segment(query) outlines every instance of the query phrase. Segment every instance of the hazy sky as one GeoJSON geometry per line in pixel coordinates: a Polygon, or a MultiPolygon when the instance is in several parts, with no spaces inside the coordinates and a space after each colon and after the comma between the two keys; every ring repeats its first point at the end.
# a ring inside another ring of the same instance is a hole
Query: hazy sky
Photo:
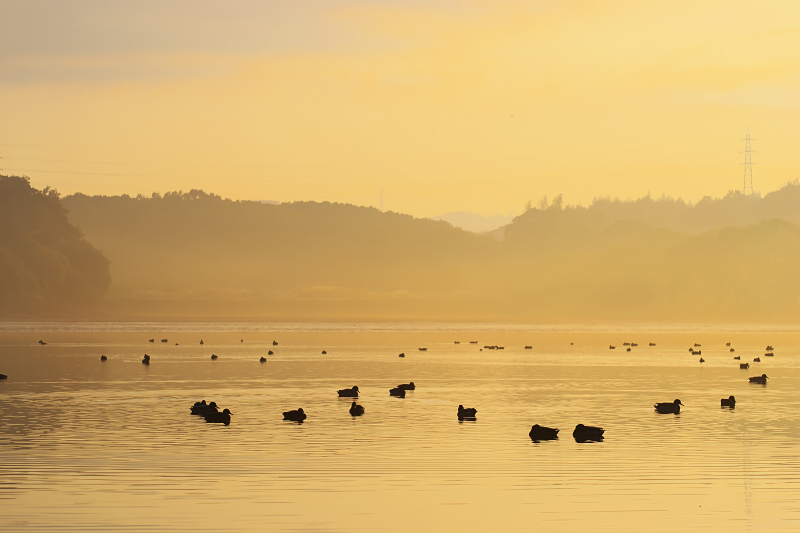
{"type": "Polygon", "coordinates": [[[275,200],[328,200],[378,206],[379,187],[384,187],[385,208],[425,216],[460,210],[494,213],[520,212],[526,200],[563,193],[567,203],[588,203],[596,196],[638,197],[648,192],[694,199],[742,187],[742,139],[749,126],[754,138],[756,187],[766,194],[800,175],[800,1],[652,1],[640,0],[578,1],[315,0],[270,2],[261,0],[0,0],[0,167],[4,173],[29,175],[35,186],[53,185],[63,193],[116,194],[199,188],[233,198],[275,200]]]}

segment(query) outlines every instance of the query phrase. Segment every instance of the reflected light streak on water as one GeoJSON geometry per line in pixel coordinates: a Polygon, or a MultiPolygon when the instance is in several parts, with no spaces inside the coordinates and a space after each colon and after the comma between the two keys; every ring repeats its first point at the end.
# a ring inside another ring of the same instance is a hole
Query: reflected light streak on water
{"type": "Polygon", "coordinates": [[[390,325],[279,325],[229,324],[65,325],[5,325],[0,332],[0,372],[10,375],[0,386],[0,505],[5,531],[451,531],[527,531],[541,526],[561,531],[670,531],[679,529],[716,531],[782,531],[800,529],[800,467],[798,463],[800,336],[792,328],[688,328],[684,327],[555,329],[518,326],[390,325]],[[191,403],[204,398],[234,412],[231,426],[211,425],[188,413],[191,403]],[[601,443],[575,443],[570,432],[577,422],[605,427],[607,439],[601,443]],[[358,384],[366,414],[358,419],[348,415],[349,399],[337,398],[336,390],[358,384]],[[562,428],[560,440],[535,444],[526,436],[533,423],[562,428]],[[655,414],[652,403],[679,398],[686,405],[680,416],[655,414]],[[280,412],[302,406],[310,416],[303,425],[282,421],[280,412]],[[404,399],[389,397],[388,388],[412,380],[419,386],[404,399]],[[455,415],[457,404],[478,408],[477,420],[459,422],[455,415]],[[749,384],[746,377],[765,372],[772,378],[767,386],[749,384]],[[747,361],[760,354],[763,361],[740,371],[734,354],[747,361]],[[704,365],[687,350],[694,341],[703,344],[704,365]],[[720,409],[719,399],[734,394],[736,409],[720,409]],[[762,356],[768,342],[776,346],[774,359],[762,356]],[[627,340],[640,344],[627,353],[621,343],[627,340]],[[153,356],[150,367],[140,364],[144,352],[153,356]],[[505,346],[505,350],[480,350],[491,343],[505,346]],[[729,339],[738,350],[732,354],[724,344],[729,339]]]}

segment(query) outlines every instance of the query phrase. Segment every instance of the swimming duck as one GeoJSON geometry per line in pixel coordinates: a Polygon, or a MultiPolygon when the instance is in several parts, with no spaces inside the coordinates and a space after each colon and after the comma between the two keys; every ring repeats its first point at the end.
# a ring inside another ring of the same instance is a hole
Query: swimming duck
{"type": "Polygon", "coordinates": [[[610,344],[609,349],[615,349],[615,346],[611,345],[610,344]]]}
{"type": "Polygon", "coordinates": [[[773,347],[770,345],[769,345],[764,349],[767,351],[773,350],[773,347]]]}
{"type": "Polygon", "coordinates": [[[148,354],[144,354],[143,359],[148,360],[150,360],[150,356],[148,354]]]}
{"type": "Polygon", "coordinates": [[[740,363],[740,369],[749,369],[750,366],[749,363],[740,363]]]}
{"type": "Polygon", "coordinates": [[[768,379],[767,375],[766,374],[762,374],[762,376],[758,376],[750,377],[749,380],[751,383],[766,384],[768,379]]]}
{"type": "Polygon", "coordinates": [[[721,407],[735,407],[736,402],[735,398],[732,394],[729,398],[722,398],[721,401],[721,407]]]}
{"type": "Polygon", "coordinates": [[[537,441],[548,440],[553,440],[558,438],[559,429],[552,428],[541,426],[535,423],[532,427],[529,433],[529,437],[533,440],[537,441]]]}
{"type": "Polygon", "coordinates": [[[389,392],[390,396],[393,396],[403,398],[406,396],[406,392],[404,389],[396,388],[392,388],[389,392]]]}
{"type": "Polygon", "coordinates": [[[470,344],[476,344],[479,342],[477,341],[469,341],[470,344]]]}
{"type": "Polygon", "coordinates": [[[8,378],[8,376],[4,374],[0,374],[0,380],[4,380],[8,378]]]}
{"type": "Polygon", "coordinates": [[[526,346],[523,348],[527,350],[532,349],[532,346],[526,346]]]}
{"type": "Polygon", "coordinates": [[[769,357],[773,357],[775,355],[771,352],[767,352],[769,353],[765,353],[765,356],[769,357]]]}
{"type": "Polygon", "coordinates": [[[454,341],[454,344],[460,344],[460,341],[454,341]]]}
{"type": "Polygon", "coordinates": [[[732,359],[736,360],[740,360],[741,358],[740,356],[736,356],[732,359]]]}
{"type": "Polygon", "coordinates": [[[761,357],[757,357],[752,360],[755,362],[759,362],[761,361],[760,358],[761,357]]]}
{"type": "Polygon", "coordinates": [[[154,339],[149,339],[149,341],[147,342],[154,343],[154,339]]]}
{"type": "Polygon", "coordinates": [[[142,360],[142,364],[147,365],[151,364],[150,363],[150,359],[148,358],[146,358],[142,360]]]}
{"type": "Polygon", "coordinates": [[[200,343],[200,345],[204,345],[204,342],[201,338],[200,343]]]}
{"type": "Polygon", "coordinates": [[[283,413],[284,420],[288,420],[298,422],[303,422],[307,417],[302,408],[298,408],[297,410],[288,411],[283,413]]]}
{"type": "Polygon", "coordinates": [[[700,351],[696,351],[692,350],[692,355],[701,355],[702,352],[700,351]]]}
{"type": "Polygon", "coordinates": [[[338,390],[338,393],[339,397],[358,397],[359,393],[359,390],[357,386],[354,386],[350,389],[344,389],[338,390]]]}
{"type": "Polygon", "coordinates": [[[274,354],[272,350],[269,350],[268,353],[268,355],[272,355],[274,354]]]}
{"type": "Polygon", "coordinates": [[[571,347],[573,344],[574,346],[574,342],[570,342],[571,347]]]}
{"type": "Polygon", "coordinates": [[[631,351],[631,349],[629,346],[626,351],[629,352],[631,351]]]}
{"type": "Polygon", "coordinates": [[[41,345],[46,345],[47,343],[42,340],[40,340],[39,343],[41,345]]]}
{"type": "Polygon", "coordinates": [[[700,363],[704,363],[706,361],[701,357],[699,361],[700,363]]]}
{"type": "Polygon", "coordinates": [[[582,424],[578,424],[573,432],[573,437],[577,442],[598,441],[602,441],[604,437],[604,429],[598,427],[586,426],[582,424]]]}
{"type": "Polygon", "coordinates": [[[201,402],[196,402],[190,409],[192,415],[198,415],[205,416],[205,415],[218,412],[218,408],[216,402],[211,402],[206,404],[205,400],[199,401],[201,402]]]}
{"type": "Polygon", "coordinates": [[[168,339],[161,339],[162,344],[163,343],[167,343],[168,341],[168,339]]]}
{"type": "Polygon", "coordinates": [[[649,346],[656,346],[656,344],[652,342],[651,343],[650,341],[649,346]]]}
{"type": "Polygon", "coordinates": [[[736,349],[732,348],[731,347],[730,352],[735,352],[735,350],[736,349]]]}
{"type": "Polygon", "coordinates": [[[458,418],[474,418],[478,410],[474,408],[464,408],[463,405],[458,405],[458,418]]]}
{"type": "Polygon", "coordinates": [[[731,345],[730,341],[729,343],[728,341],[726,344],[727,347],[730,347],[731,345]]]}
{"type": "Polygon", "coordinates": [[[267,359],[266,358],[262,356],[260,359],[260,362],[263,363],[267,361],[267,359]]]}
{"type": "Polygon", "coordinates": [[[353,416],[359,416],[363,415],[365,410],[363,406],[359,405],[354,401],[351,405],[349,411],[349,413],[353,416]]]}
{"type": "Polygon", "coordinates": [[[232,414],[229,409],[225,409],[221,412],[215,412],[204,415],[205,422],[210,423],[222,423],[225,425],[229,425],[231,420],[231,416],[232,414]]]}
{"type": "Polygon", "coordinates": [[[405,354],[403,353],[401,353],[397,356],[403,358],[405,357],[405,354]]]}
{"type": "Polygon", "coordinates": [[[411,383],[398,385],[398,388],[406,390],[415,390],[415,386],[414,382],[409,382],[411,383]]]}
{"type": "Polygon", "coordinates": [[[420,351],[427,351],[427,349],[425,346],[424,348],[422,347],[417,349],[420,351]]]}
{"type": "Polygon", "coordinates": [[[658,413],[665,414],[671,413],[674,414],[679,414],[681,406],[683,405],[679,399],[673,401],[675,402],[662,403],[658,403],[654,405],[655,408],[658,413]]]}
{"type": "Polygon", "coordinates": [[[702,345],[698,343],[694,343],[695,348],[696,347],[700,347],[702,345]]]}
{"type": "Polygon", "coordinates": [[[210,358],[213,360],[219,359],[217,358],[219,357],[214,354],[212,354],[210,358]]]}
{"type": "Polygon", "coordinates": [[[637,347],[638,345],[638,343],[631,343],[632,348],[633,347],[637,347]]]}
{"type": "Polygon", "coordinates": [[[100,360],[102,361],[106,361],[108,359],[107,356],[103,355],[101,355],[100,360]]]}
{"type": "MultiPolygon", "coordinates": [[[[277,346],[278,345],[277,341],[273,340],[272,344],[273,346],[277,346]]],[[[243,340],[242,341],[243,343],[243,340]]]]}

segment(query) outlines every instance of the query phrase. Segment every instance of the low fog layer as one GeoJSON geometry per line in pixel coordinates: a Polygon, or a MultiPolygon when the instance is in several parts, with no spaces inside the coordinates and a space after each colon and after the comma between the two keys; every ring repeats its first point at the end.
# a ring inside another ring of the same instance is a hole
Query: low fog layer
{"type": "Polygon", "coordinates": [[[563,206],[559,196],[551,202],[542,201],[506,226],[503,241],[454,228],[450,224],[350,205],[304,202],[275,205],[227,200],[199,191],[136,198],[75,195],[63,199],[71,219],[110,260],[113,282],[108,298],[110,312],[132,317],[433,319],[480,320],[791,320],[800,316],[800,284],[796,275],[800,261],[800,185],[791,184],[761,199],[732,193],[721,199],[707,198],[694,205],[679,200],[643,198],[635,201],[597,200],[589,207],[563,206]]]}

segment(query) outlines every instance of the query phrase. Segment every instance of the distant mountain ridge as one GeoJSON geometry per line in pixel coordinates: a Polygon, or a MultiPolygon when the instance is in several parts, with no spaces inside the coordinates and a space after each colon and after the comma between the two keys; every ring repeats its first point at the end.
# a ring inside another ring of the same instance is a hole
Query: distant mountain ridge
{"type": "Polygon", "coordinates": [[[475,233],[488,233],[512,222],[514,217],[510,215],[499,215],[485,216],[475,213],[459,211],[446,214],[427,218],[434,220],[443,220],[456,227],[475,233]]]}

